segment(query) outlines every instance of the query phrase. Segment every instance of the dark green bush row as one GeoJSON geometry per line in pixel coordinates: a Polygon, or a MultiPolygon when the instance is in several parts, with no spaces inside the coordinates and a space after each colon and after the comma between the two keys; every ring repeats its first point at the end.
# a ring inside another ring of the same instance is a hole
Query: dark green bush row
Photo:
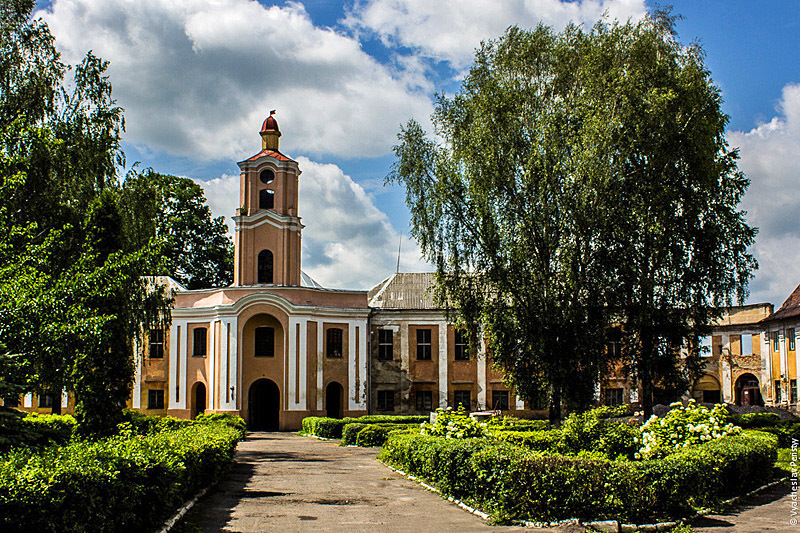
{"type": "Polygon", "coordinates": [[[528,431],[545,430],[550,426],[547,420],[516,419],[511,417],[499,417],[489,420],[488,424],[489,430],[508,431],[528,431]]]}
{"type": "Polygon", "coordinates": [[[379,459],[435,484],[445,494],[471,501],[491,512],[500,520],[519,519],[552,520],[576,517],[583,519],[616,519],[641,523],[659,519],[681,517],[691,513],[693,506],[709,506],[740,491],[745,491],[763,482],[771,474],[776,455],[776,437],[758,432],[747,432],[740,436],[727,437],[698,446],[687,448],[662,459],[646,461],[614,461],[565,456],[536,451],[489,439],[450,439],[410,434],[392,434],[384,445],[379,459]]]}
{"type": "Polygon", "coordinates": [[[38,531],[46,532],[121,531],[152,530],[193,493],[217,479],[229,467],[241,432],[225,423],[214,422],[197,424],[183,424],[179,427],[139,436],[131,431],[100,441],[75,441],[66,446],[54,446],[41,450],[21,447],[12,449],[0,461],[0,530],[9,532],[38,531]]]}
{"type": "Polygon", "coordinates": [[[342,431],[341,445],[356,445],[357,436],[359,432],[368,426],[368,424],[358,423],[354,423],[345,424],[342,431]]]}
{"type": "Polygon", "coordinates": [[[42,415],[35,413],[27,414],[16,409],[0,408],[0,452],[5,451],[14,446],[33,446],[38,447],[56,444],[63,444],[69,441],[72,436],[76,423],[74,417],[67,415],[42,415]]]}
{"type": "Polygon", "coordinates": [[[759,427],[758,431],[769,433],[778,437],[778,446],[784,448],[792,447],[792,439],[796,439],[800,440],[800,423],[785,421],[779,425],[764,427],[759,427]]]}
{"type": "Polygon", "coordinates": [[[193,420],[183,419],[179,419],[167,416],[149,415],[143,414],[137,411],[129,410],[125,414],[125,418],[131,425],[134,432],[141,435],[148,435],[164,431],[198,424],[219,423],[234,428],[240,435],[240,440],[246,436],[246,423],[241,417],[223,413],[206,413],[200,414],[193,420]]]}
{"type": "Polygon", "coordinates": [[[382,415],[369,415],[357,418],[349,418],[337,419],[322,417],[307,417],[302,420],[302,432],[306,434],[313,435],[324,438],[331,438],[333,439],[342,438],[342,433],[345,426],[352,423],[373,424],[383,423],[404,424],[418,424],[428,420],[428,416],[382,415]]]}
{"type": "Polygon", "coordinates": [[[390,424],[386,423],[368,424],[353,422],[345,425],[342,431],[341,445],[354,445],[364,447],[369,447],[380,446],[384,443],[390,432],[398,430],[419,430],[419,424],[415,423],[405,424],[390,424]]]}
{"type": "Polygon", "coordinates": [[[564,454],[578,454],[582,452],[596,452],[610,459],[626,458],[631,460],[639,447],[635,440],[639,433],[639,429],[634,425],[621,422],[601,421],[591,418],[590,423],[572,424],[565,424],[562,429],[527,431],[500,431],[492,430],[491,435],[499,441],[522,446],[535,451],[546,451],[564,454]]]}
{"type": "Polygon", "coordinates": [[[758,428],[768,426],[773,426],[778,425],[781,421],[780,417],[774,413],[749,413],[751,414],[735,415],[728,416],[727,421],[746,429],[758,428]]]}

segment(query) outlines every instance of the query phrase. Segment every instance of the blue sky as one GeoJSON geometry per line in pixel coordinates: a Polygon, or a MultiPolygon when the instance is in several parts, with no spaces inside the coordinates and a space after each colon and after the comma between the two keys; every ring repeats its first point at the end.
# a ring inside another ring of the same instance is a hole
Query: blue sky
{"type": "MultiPolygon", "coordinates": [[[[641,0],[586,0],[579,2],[504,0],[365,0],[338,2],[326,0],[274,3],[246,0],[59,0],[39,3],[40,15],[49,23],[65,61],[76,63],[90,49],[111,63],[110,73],[117,100],[126,110],[127,130],[124,147],[129,161],[167,173],[191,177],[203,184],[214,213],[230,217],[238,202],[238,168],[235,163],[260,149],[259,125],[270,109],[277,108],[282,150],[299,161],[302,167],[300,213],[304,220],[303,269],[327,287],[369,288],[395,270],[398,242],[403,239],[402,271],[427,270],[415,244],[408,240],[408,213],[399,188],[382,186],[392,162],[391,148],[400,125],[412,117],[426,125],[434,92],[454,93],[480,40],[498,36],[510,24],[533,28],[540,21],[560,28],[570,21],[591,25],[605,11],[617,18],[639,17],[653,9],[653,2],[641,0]]],[[[800,281],[800,229],[795,212],[800,199],[796,158],[800,146],[800,1],[673,1],[674,13],[684,15],[677,28],[682,42],[701,41],[714,82],[722,89],[725,111],[730,115],[729,142],[741,149],[741,167],[753,181],[744,203],[750,223],[762,229],[753,251],[762,265],[751,285],[751,301],[779,304],[800,281]]]]}

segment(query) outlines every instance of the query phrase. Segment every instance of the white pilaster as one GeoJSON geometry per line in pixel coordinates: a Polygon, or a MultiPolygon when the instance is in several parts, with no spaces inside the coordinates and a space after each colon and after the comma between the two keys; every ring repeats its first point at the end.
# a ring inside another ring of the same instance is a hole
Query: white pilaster
{"type": "Polygon", "coordinates": [[[23,407],[27,408],[31,408],[32,407],[33,399],[33,395],[32,393],[28,393],[24,395],[23,400],[23,407]]]}
{"type": "MultiPolygon", "coordinates": [[[[176,383],[177,391],[175,405],[176,409],[187,409],[187,387],[188,341],[188,320],[182,320],[177,323],[177,331],[175,337],[175,341],[177,344],[177,350],[175,358],[178,362],[178,374],[176,383]]],[[[173,332],[176,328],[175,325],[173,325],[173,332]]]]}
{"type": "Polygon", "coordinates": [[[230,384],[229,364],[228,335],[229,321],[224,319],[218,322],[219,332],[218,336],[219,340],[219,351],[218,355],[219,361],[219,368],[218,404],[220,409],[225,410],[230,409],[229,404],[229,400],[230,392],[229,388],[230,384]]]}
{"type": "Polygon", "coordinates": [[[784,376],[788,376],[788,362],[787,345],[785,335],[785,330],[782,326],[779,330],[779,350],[781,369],[781,380],[784,376]]]}
{"type": "Polygon", "coordinates": [[[63,391],[62,389],[61,400],[61,406],[62,408],[66,408],[68,407],[69,397],[68,393],[66,389],[64,389],[63,391]]]}
{"type": "Polygon", "coordinates": [[[448,399],[448,356],[447,333],[447,322],[438,322],[438,369],[439,407],[443,408],[447,407],[448,399]]]}
{"type": "MultiPolygon", "coordinates": [[[[724,356],[726,355],[732,355],[730,340],[730,335],[726,333],[722,333],[722,356],[719,361],[721,377],[721,390],[722,401],[726,403],[733,403],[734,399],[733,400],[731,381],[731,370],[729,362],[724,356]]],[[[740,339],[740,352],[741,350],[742,342],[740,339]]]]}
{"type": "Polygon", "coordinates": [[[359,389],[357,375],[357,362],[356,329],[356,321],[348,321],[348,352],[347,356],[348,360],[348,410],[357,410],[359,407],[359,389]]]}
{"type": "Polygon", "coordinates": [[[316,408],[319,412],[323,410],[323,398],[324,376],[323,330],[324,328],[322,320],[317,321],[317,354],[316,352],[317,364],[316,387],[317,388],[316,401],[317,401],[316,408]]]}
{"type": "Polygon", "coordinates": [[[219,404],[216,400],[216,395],[215,391],[218,390],[217,384],[218,378],[216,374],[217,350],[217,336],[216,332],[217,322],[212,320],[209,324],[210,342],[210,348],[208,351],[208,357],[207,361],[208,365],[207,374],[208,378],[207,391],[207,405],[208,409],[212,410],[216,409],[219,404]]]}
{"type": "Polygon", "coordinates": [[[288,382],[286,388],[286,395],[288,399],[288,410],[297,410],[297,384],[298,378],[297,365],[298,351],[297,327],[299,323],[299,319],[295,317],[289,317],[288,326],[288,357],[286,358],[288,366],[288,382]]]}
{"type": "Polygon", "coordinates": [[[761,354],[762,362],[766,362],[761,367],[766,369],[762,373],[762,382],[767,385],[766,390],[768,391],[767,398],[772,401],[774,397],[773,388],[773,373],[770,340],[771,336],[769,330],[764,330],[761,334],[761,354]]]}
{"type": "Polygon", "coordinates": [[[486,387],[486,357],[484,340],[481,334],[478,341],[477,368],[477,381],[478,385],[477,400],[477,406],[478,410],[486,409],[486,396],[487,392],[486,387]]]}
{"type": "MultiPolygon", "coordinates": [[[[400,337],[400,361],[401,375],[409,375],[410,369],[409,337],[410,331],[408,322],[401,322],[397,332],[400,337]]],[[[403,387],[401,390],[401,404],[407,404],[410,400],[410,387],[403,387]]]]}
{"type": "Polygon", "coordinates": [[[294,406],[290,405],[290,409],[297,410],[304,410],[308,408],[306,399],[307,395],[307,328],[308,318],[298,318],[294,330],[297,336],[297,327],[299,324],[299,340],[295,354],[295,365],[293,366],[296,374],[295,381],[292,385],[292,389],[295,401],[294,406]],[[299,367],[299,373],[296,371],[299,367]]]}
{"type": "Polygon", "coordinates": [[[239,409],[239,404],[238,399],[240,392],[241,379],[239,373],[239,356],[237,340],[238,334],[238,319],[235,317],[229,320],[230,327],[228,344],[229,362],[230,367],[229,369],[230,383],[229,387],[230,395],[229,409],[235,410],[239,409]],[[231,391],[230,387],[234,389],[231,391]]]}
{"type": "Polygon", "coordinates": [[[132,394],[132,406],[135,410],[141,408],[141,382],[143,359],[143,355],[142,355],[138,340],[134,337],[133,344],[134,376],[134,380],[132,394]]]}
{"type": "Polygon", "coordinates": [[[368,401],[367,381],[368,371],[367,340],[369,333],[366,319],[358,322],[359,334],[359,360],[360,370],[359,374],[361,383],[360,392],[360,397],[358,402],[360,410],[366,410],[368,401]]]}
{"type": "Polygon", "coordinates": [[[187,320],[174,320],[171,325],[169,359],[169,394],[168,409],[185,409],[186,403],[186,358],[187,320]]]}

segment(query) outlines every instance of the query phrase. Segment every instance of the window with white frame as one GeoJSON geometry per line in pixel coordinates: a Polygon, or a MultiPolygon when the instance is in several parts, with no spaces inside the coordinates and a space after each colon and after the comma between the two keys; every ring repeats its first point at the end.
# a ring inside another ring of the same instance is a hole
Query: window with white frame
{"type": "Polygon", "coordinates": [[[753,355],[753,344],[752,342],[753,338],[753,334],[741,334],[741,355],[753,355]]]}

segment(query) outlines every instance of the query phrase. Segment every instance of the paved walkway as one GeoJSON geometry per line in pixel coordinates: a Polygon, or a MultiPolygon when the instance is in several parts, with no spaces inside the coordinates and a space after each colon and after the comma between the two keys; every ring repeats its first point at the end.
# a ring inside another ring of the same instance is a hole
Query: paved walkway
{"type": "MultiPolygon", "coordinates": [[[[376,448],[339,447],[337,441],[323,441],[287,433],[254,433],[239,445],[233,470],[221,484],[199,501],[175,529],[175,533],[335,531],[360,532],[419,532],[524,531],[519,527],[492,526],[383,466],[375,460],[376,448]]],[[[699,533],[785,531],[800,533],[800,527],[791,525],[791,499],[788,484],[774,488],[743,503],[726,514],[701,518],[693,522],[693,531],[699,533]]],[[[556,531],[574,533],[583,528],[564,528],[556,531]]]]}
{"type": "Polygon", "coordinates": [[[520,528],[490,526],[478,517],[470,514],[375,461],[376,448],[339,447],[337,441],[323,441],[287,433],[254,433],[239,445],[234,470],[218,487],[199,501],[175,530],[185,532],[228,532],[361,531],[402,532],[451,531],[524,531],[520,528]]]}
{"type": "Polygon", "coordinates": [[[711,515],[695,519],[692,523],[694,533],[712,533],[735,532],[749,533],[764,532],[787,532],[800,533],[800,507],[795,507],[793,515],[791,490],[789,483],[784,483],[756,495],[745,499],[722,515],[711,515]],[[794,526],[790,521],[795,518],[794,526]]]}

